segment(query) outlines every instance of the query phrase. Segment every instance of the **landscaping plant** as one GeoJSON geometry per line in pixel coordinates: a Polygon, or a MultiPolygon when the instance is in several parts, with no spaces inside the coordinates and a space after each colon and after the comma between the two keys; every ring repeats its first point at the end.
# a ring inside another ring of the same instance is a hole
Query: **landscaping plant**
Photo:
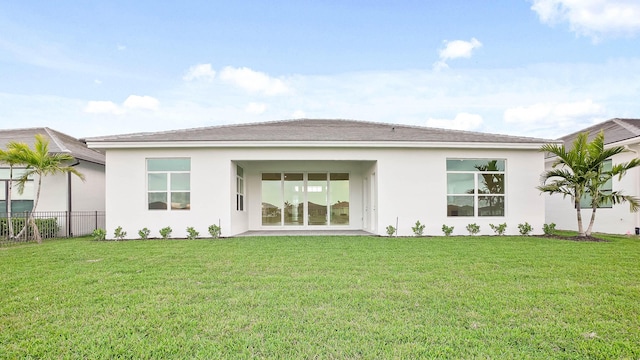
{"type": "Polygon", "coordinates": [[[442,230],[445,236],[451,236],[452,232],[453,234],[454,226],[448,226],[445,224],[442,225],[442,230]]]}
{"type": "Polygon", "coordinates": [[[520,224],[518,225],[519,233],[522,235],[529,235],[532,231],[533,229],[531,225],[527,222],[523,223],[525,224],[520,224]]]}
{"type": "Polygon", "coordinates": [[[213,224],[208,227],[208,231],[212,238],[219,238],[221,234],[221,228],[219,225],[213,224]]]}
{"type": "Polygon", "coordinates": [[[150,230],[146,227],[138,231],[138,236],[139,234],[140,239],[148,239],[148,238],[150,234],[150,230]]]}
{"type": "Polygon", "coordinates": [[[506,223],[501,223],[503,224],[493,225],[495,224],[490,224],[491,229],[495,232],[495,234],[499,236],[504,235],[505,231],[506,231],[507,225],[506,223]]]}
{"type": "Polygon", "coordinates": [[[125,230],[124,232],[121,226],[119,226],[115,229],[114,234],[114,238],[117,240],[122,240],[126,237],[127,233],[125,230]]]}
{"type": "Polygon", "coordinates": [[[584,237],[591,236],[597,210],[600,205],[608,203],[613,204],[628,202],[632,212],[638,211],[640,207],[640,199],[634,196],[626,195],[621,191],[602,191],[603,186],[616,176],[620,181],[627,171],[640,165],[640,158],[634,158],[628,162],[614,164],[611,169],[605,169],[605,162],[613,156],[631,150],[622,146],[605,147],[604,132],[601,131],[592,141],[588,142],[589,132],[583,132],[578,135],[571,146],[567,147],[563,144],[546,144],[539,150],[552,154],[557,158],[552,165],[552,169],[545,172],[542,177],[542,185],[537,189],[550,195],[557,194],[570,198],[576,211],[579,236],[584,237]],[[581,202],[584,198],[589,200],[592,212],[588,227],[584,231],[581,209],[581,202]]]}
{"type": "Polygon", "coordinates": [[[190,239],[195,239],[199,236],[199,232],[194,229],[194,227],[188,227],[186,228],[187,234],[187,238],[190,239]]]}
{"type": "Polygon", "coordinates": [[[555,223],[545,224],[547,223],[543,224],[543,230],[544,234],[548,235],[552,235],[555,233],[556,229],[555,230],[556,225],[555,223]]]}
{"type": "Polygon", "coordinates": [[[389,237],[390,236],[394,236],[394,235],[396,232],[396,228],[394,226],[390,225],[386,227],[386,231],[389,237]]]}
{"type": "Polygon", "coordinates": [[[466,226],[466,230],[468,231],[470,235],[475,235],[479,233],[480,231],[480,226],[475,223],[471,223],[466,226]]]}
{"type": "Polygon", "coordinates": [[[161,234],[162,239],[167,239],[171,237],[172,230],[171,227],[167,226],[159,230],[160,236],[161,234]]]}
{"type": "Polygon", "coordinates": [[[420,223],[419,219],[414,226],[413,225],[412,230],[415,236],[423,236],[425,225],[420,223]]]}
{"type": "Polygon", "coordinates": [[[101,241],[106,239],[106,235],[107,233],[105,229],[99,228],[97,229],[95,229],[92,233],[92,237],[95,239],[93,240],[101,241]]]}

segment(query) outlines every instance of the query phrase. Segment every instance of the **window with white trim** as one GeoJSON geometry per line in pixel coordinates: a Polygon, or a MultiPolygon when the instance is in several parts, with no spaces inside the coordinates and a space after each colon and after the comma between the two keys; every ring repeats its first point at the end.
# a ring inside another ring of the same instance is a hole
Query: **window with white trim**
{"type": "Polygon", "coordinates": [[[23,176],[26,170],[23,168],[13,168],[12,174],[9,168],[0,168],[0,213],[7,213],[9,208],[8,199],[11,198],[11,211],[16,213],[23,212],[28,212],[32,210],[34,202],[34,182],[32,177],[29,177],[24,184],[23,193],[19,192],[17,179],[23,176]],[[12,177],[11,196],[9,196],[9,178],[12,177]]]}
{"type": "Polygon", "coordinates": [[[190,158],[149,158],[147,161],[147,174],[148,210],[190,210],[190,158]]]}
{"type": "Polygon", "coordinates": [[[447,216],[454,217],[463,216],[470,217],[481,216],[479,217],[494,216],[501,217],[505,216],[505,159],[447,159],[446,169],[447,173],[447,216]]]}
{"type": "Polygon", "coordinates": [[[237,165],[236,168],[236,211],[244,211],[244,172],[243,168],[237,165]]]}

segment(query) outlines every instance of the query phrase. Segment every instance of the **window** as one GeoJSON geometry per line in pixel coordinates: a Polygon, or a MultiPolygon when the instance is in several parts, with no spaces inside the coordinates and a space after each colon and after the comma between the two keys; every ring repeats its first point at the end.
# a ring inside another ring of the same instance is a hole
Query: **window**
{"type": "MultiPolygon", "coordinates": [[[[34,184],[33,179],[28,179],[24,186],[23,194],[19,194],[17,179],[21,177],[24,173],[25,169],[15,168],[14,167],[12,176],[13,178],[13,183],[11,197],[11,211],[16,213],[21,212],[28,212],[32,210],[34,201],[34,184]]],[[[7,204],[9,185],[10,169],[6,168],[2,168],[0,171],[0,213],[4,213],[8,212],[8,204],[7,204]]]]}
{"type": "MultiPolygon", "coordinates": [[[[586,208],[591,209],[592,207],[591,203],[592,197],[588,194],[584,194],[580,201],[581,208],[586,208]]],[[[600,191],[605,194],[611,194],[613,189],[612,183],[614,182],[610,179],[600,187],[600,191]]],[[[603,171],[612,171],[612,160],[608,159],[603,162],[603,171]]],[[[598,206],[598,208],[612,208],[613,204],[609,201],[606,201],[598,206]]]]}
{"type": "Polygon", "coordinates": [[[505,160],[493,159],[447,159],[447,216],[504,216],[505,212],[505,160]]]}
{"type": "Polygon", "coordinates": [[[190,158],[165,158],[163,159],[147,159],[148,199],[148,210],[186,210],[190,209],[190,158]]]}
{"type": "Polygon", "coordinates": [[[244,211],[244,175],[243,168],[239,166],[236,166],[236,211],[244,211]]]}

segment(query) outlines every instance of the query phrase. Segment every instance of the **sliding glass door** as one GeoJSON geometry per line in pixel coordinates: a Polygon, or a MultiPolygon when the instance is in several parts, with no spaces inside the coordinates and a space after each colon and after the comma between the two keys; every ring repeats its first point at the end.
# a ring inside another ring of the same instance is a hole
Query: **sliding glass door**
{"type": "Polygon", "coordinates": [[[284,173],[284,225],[304,225],[304,193],[303,191],[304,185],[303,173],[284,173]]]}
{"type": "Polygon", "coordinates": [[[262,173],[262,226],[308,226],[349,225],[349,173],[342,173],[316,172],[312,173],[262,173]]]}
{"type": "Polygon", "coordinates": [[[306,191],[307,189],[307,196],[308,224],[311,225],[327,225],[328,221],[327,216],[327,173],[309,173],[308,176],[306,191]]]}

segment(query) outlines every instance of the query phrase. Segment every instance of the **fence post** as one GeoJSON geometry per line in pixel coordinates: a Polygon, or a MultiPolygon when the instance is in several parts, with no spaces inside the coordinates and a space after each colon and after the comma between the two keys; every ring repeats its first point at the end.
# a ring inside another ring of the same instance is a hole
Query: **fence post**
{"type": "Polygon", "coordinates": [[[71,231],[71,215],[70,211],[67,211],[65,212],[66,216],[66,226],[65,237],[70,237],[71,231]]]}

